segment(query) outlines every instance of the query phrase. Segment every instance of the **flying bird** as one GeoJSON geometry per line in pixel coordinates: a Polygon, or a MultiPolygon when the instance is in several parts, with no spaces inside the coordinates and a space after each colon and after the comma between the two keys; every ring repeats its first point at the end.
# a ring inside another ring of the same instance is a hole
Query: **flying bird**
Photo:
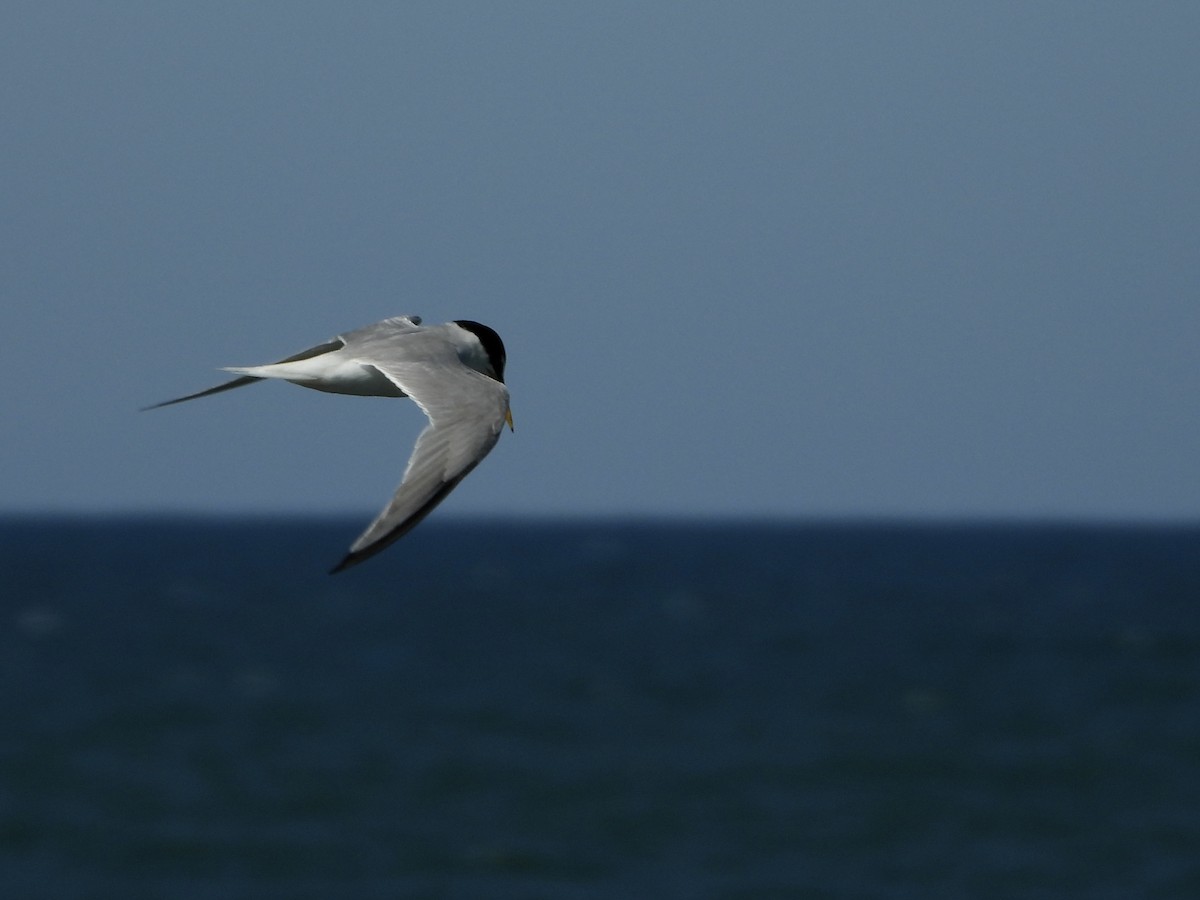
{"type": "Polygon", "coordinates": [[[390,502],[357,539],[331,573],[337,573],[366,560],[409,532],[471,472],[496,444],[504,424],[513,426],[504,374],[506,354],[502,340],[492,328],[470,320],[457,320],[440,325],[422,326],[420,316],[396,316],[345,334],[267,366],[224,367],[240,377],[208,389],[144,408],[153,409],[215,394],[271,378],[326,392],[364,396],[410,397],[428,417],[430,423],[419,435],[400,484],[390,502]]]}

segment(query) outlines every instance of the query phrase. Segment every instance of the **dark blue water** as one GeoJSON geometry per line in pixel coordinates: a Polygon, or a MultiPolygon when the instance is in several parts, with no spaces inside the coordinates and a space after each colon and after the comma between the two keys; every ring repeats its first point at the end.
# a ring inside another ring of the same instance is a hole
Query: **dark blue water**
{"type": "Polygon", "coordinates": [[[337,577],[326,576],[361,522],[12,520],[0,525],[0,898],[1107,898],[1200,896],[1200,528],[428,523],[380,557],[337,577]]]}

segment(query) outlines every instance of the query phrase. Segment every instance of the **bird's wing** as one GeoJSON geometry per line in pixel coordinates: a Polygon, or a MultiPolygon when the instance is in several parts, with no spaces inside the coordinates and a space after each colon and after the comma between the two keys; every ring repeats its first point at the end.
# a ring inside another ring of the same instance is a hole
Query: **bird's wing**
{"type": "Polygon", "coordinates": [[[191,394],[165,401],[141,408],[140,411],[147,411],[222,392],[250,384],[264,379],[251,376],[243,376],[216,386],[191,394]]]}
{"type": "MultiPolygon", "coordinates": [[[[142,408],[143,411],[159,408],[207,396],[250,384],[265,379],[255,376],[243,376],[211,388],[142,408]]],[[[339,337],[280,360],[272,364],[279,364],[299,361],[313,358],[342,349],[345,345],[345,341],[339,337]]]]}
{"type": "Polygon", "coordinates": [[[411,531],[490,451],[497,441],[509,409],[506,386],[463,365],[447,342],[421,341],[420,358],[394,361],[361,360],[374,366],[416,402],[431,421],[418,438],[401,483],[391,501],[353,544],[349,552],[331,572],[338,572],[363,561],[411,531]]]}

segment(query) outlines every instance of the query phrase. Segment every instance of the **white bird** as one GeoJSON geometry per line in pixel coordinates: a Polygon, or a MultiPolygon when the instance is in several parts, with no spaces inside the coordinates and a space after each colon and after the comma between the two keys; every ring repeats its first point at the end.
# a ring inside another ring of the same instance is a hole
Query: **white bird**
{"type": "Polygon", "coordinates": [[[331,574],[360,563],[408,533],[462,481],[494,447],[504,424],[513,426],[504,374],[507,353],[495,330],[471,320],[458,320],[440,325],[422,326],[420,316],[398,316],[340,335],[329,341],[269,365],[223,368],[241,376],[224,384],[148,407],[153,409],[221,392],[273,377],[319,391],[364,396],[411,397],[431,422],[419,435],[399,486],[392,499],[355,542],[331,574]]]}

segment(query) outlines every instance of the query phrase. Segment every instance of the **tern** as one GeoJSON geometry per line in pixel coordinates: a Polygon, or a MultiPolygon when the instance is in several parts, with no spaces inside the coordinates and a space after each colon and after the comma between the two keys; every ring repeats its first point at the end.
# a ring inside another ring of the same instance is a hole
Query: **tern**
{"type": "Polygon", "coordinates": [[[357,539],[330,574],[340,572],[371,557],[411,531],[480,463],[496,444],[504,424],[513,427],[505,378],[506,351],[498,334],[488,326],[467,319],[423,327],[419,316],[398,316],[337,336],[329,341],[268,365],[223,368],[239,377],[214,387],[144,408],[154,409],[223,392],[266,379],[281,379],[303,387],[339,394],[411,398],[429,419],[429,425],[419,435],[400,484],[390,502],[357,539]]]}

